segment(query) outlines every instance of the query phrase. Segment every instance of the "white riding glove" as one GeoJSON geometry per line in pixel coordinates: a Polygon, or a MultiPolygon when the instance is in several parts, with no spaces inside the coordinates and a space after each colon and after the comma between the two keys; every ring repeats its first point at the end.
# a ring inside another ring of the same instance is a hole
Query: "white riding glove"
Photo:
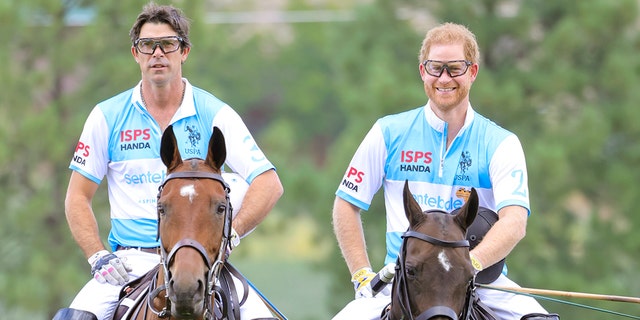
{"type": "MultiPolygon", "coordinates": [[[[366,267],[360,269],[353,274],[351,280],[354,285],[355,293],[355,299],[364,298],[372,298],[373,296],[371,282],[377,274],[373,272],[371,268],[366,267]]],[[[377,294],[387,295],[391,295],[391,286],[385,285],[384,289],[383,289],[377,294]]]]}
{"type": "Polygon", "coordinates": [[[91,266],[91,272],[94,278],[101,284],[108,283],[112,285],[117,285],[121,286],[125,284],[129,281],[129,277],[128,272],[132,270],[131,266],[127,263],[125,258],[120,258],[114,254],[105,250],[101,250],[90,257],[88,261],[91,266]]]}
{"type": "Polygon", "coordinates": [[[232,226],[231,231],[231,233],[229,241],[230,250],[232,251],[234,249],[240,244],[240,240],[241,238],[234,228],[232,226]]]}
{"type": "Polygon", "coordinates": [[[230,236],[226,250],[225,255],[225,259],[228,259],[232,251],[240,244],[240,240],[241,238],[232,226],[230,236]]]}

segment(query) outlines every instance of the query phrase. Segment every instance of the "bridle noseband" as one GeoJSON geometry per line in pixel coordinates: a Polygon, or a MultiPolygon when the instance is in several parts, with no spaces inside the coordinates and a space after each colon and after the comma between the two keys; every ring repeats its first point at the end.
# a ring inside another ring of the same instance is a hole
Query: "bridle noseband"
{"type": "Polygon", "coordinates": [[[168,174],[162,184],[159,186],[157,198],[158,210],[158,231],[157,240],[160,240],[160,220],[161,216],[160,199],[163,190],[168,181],[175,179],[209,179],[217,181],[221,183],[225,191],[225,197],[226,205],[222,240],[218,254],[215,261],[211,262],[208,256],[206,249],[196,240],[185,238],[177,242],[168,254],[163,245],[160,245],[161,261],[165,275],[164,280],[164,286],[158,287],[149,295],[148,302],[149,309],[161,318],[166,318],[170,316],[170,300],[168,296],[167,288],[169,288],[170,276],[169,267],[173,261],[178,250],[185,247],[193,248],[199,252],[209,270],[207,277],[207,288],[205,288],[204,311],[204,318],[207,319],[213,318],[213,309],[211,303],[211,297],[215,290],[216,282],[224,265],[226,251],[231,235],[232,211],[229,195],[230,189],[228,185],[220,174],[208,172],[194,171],[183,171],[168,174]],[[165,292],[165,307],[160,311],[154,309],[151,302],[163,289],[165,292]]]}
{"type": "Polygon", "coordinates": [[[397,266],[398,269],[396,273],[397,288],[399,291],[399,303],[404,317],[408,319],[423,320],[429,320],[436,316],[443,316],[452,320],[467,319],[472,305],[470,301],[473,286],[473,277],[468,284],[466,302],[467,308],[462,311],[459,316],[454,310],[447,306],[435,306],[428,309],[422,313],[416,318],[412,316],[407,285],[405,261],[406,257],[406,246],[408,238],[415,238],[432,244],[436,246],[453,248],[462,247],[469,247],[469,241],[465,240],[451,241],[443,240],[412,230],[408,230],[402,235],[403,241],[400,251],[402,255],[398,257],[397,266]]]}

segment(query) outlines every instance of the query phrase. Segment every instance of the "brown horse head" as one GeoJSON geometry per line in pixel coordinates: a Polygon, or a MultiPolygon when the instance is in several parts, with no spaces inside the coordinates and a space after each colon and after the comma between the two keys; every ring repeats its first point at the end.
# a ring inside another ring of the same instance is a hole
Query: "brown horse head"
{"type": "Polygon", "coordinates": [[[221,131],[215,126],[209,142],[206,159],[182,159],[172,127],[170,125],[163,134],[161,144],[161,158],[167,169],[167,176],[160,190],[158,198],[158,234],[161,243],[162,263],[164,267],[163,279],[168,298],[165,303],[171,306],[164,306],[174,319],[201,319],[204,313],[210,309],[210,297],[218,266],[222,260],[230,228],[230,214],[228,188],[220,175],[222,166],[226,157],[225,141],[221,131]]]}
{"type": "Polygon", "coordinates": [[[478,195],[472,187],[469,199],[455,215],[443,211],[435,210],[423,211],[412,195],[406,180],[403,195],[405,212],[410,225],[404,237],[398,260],[399,269],[394,282],[391,307],[389,313],[389,319],[438,319],[455,320],[462,319],[466,313],[468,292],[474,276],[474,272],[469,257],[469,244],[465,237],[466,231],[475,218],[478,208],[478,195]]]}

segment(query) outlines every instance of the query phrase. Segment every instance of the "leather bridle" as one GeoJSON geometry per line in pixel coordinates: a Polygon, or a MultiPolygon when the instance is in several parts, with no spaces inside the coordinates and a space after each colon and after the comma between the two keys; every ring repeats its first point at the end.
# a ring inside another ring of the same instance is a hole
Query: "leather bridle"
{"type": "Polygon", "coordinates": [[[225,197],[226,205],[222,240],[216,260],[212,262],[208,256],[206,249],[197,241],[189,238],[182,239],[176,243],[168,254],[163,245],[160,246],[161,262],[165,275],[164,280],[164,285],[157,288],[149,295],[148,300],[149,309],[161,318],[166,318],[170,316],[170,300],[166,290],[169,286],[170,276],[169,268],[173,261],[178,250],[182,248],[189,247],[198,251],[203,259],[208,268],[207,281],[207,287],[205,288],[204,311],[203,319],[213,319],[214,315],[211,296],[218,291],[216,288],[216,282],[224,265],[226,251],[231,235],[232,211],[229,195],[230,189],[228,185],[220,174],[207,172],[193,171],[182,171],[168,174],[163,182],[159,187],[158,196],[158,239],[160,239],[160,221],[162,209],[159,202],[164,187],[168,181],[175,179],[209,179],[217,181],[221,183],[225,191],[225,197]],[[163,290],[165,291],[165,307],[159,311],[153,308],[151,301],[163,290]]]}
{"type": "MultiPolygon", "coordinates": [[[[398,289],[398,299],[404,319],[427,320],[431,319],[436,316],[446,317],[452,320],[467,320],[471,312],[472,305],[471,300],[472,293],[474,286],[474,278],[472,277],[468,284],[465,304],[466,308],[458,315],[454,310],[447,306],[435,306],[428,309],[423,312],[416,318],[414,318],[411,310],[407,285],[405,261],[406,257],[406,246],[408,238],[415,238],[432,244],[436,246],[445,247],[469,247],[469,240],[450,241],[438,239],[416,231],[410,230],[404,233],[402,237],[403,241],[400,251],[401,255],[398,258],[396,276],[396,285],[393,290],[398,289]]],[[[387,308],[387,315],[391,315],[389,311],[387,308]]]]}

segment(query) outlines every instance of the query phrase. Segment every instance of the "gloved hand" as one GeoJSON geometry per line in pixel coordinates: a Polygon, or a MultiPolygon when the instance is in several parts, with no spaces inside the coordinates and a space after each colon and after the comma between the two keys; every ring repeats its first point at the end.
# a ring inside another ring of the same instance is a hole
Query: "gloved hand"
{"type": "Polygon", "coordinates": [[[232,226],[231,231],[230,237],[226,250],[225,255],[225,259],[228,259],[232,251],[240,244],[240,240],[241,238],[232,226]]]}
{"type": "Polygon", "coordinates": [[[240,240],[241,238],[234,228],[232,226],[231,231],[231,233],[229,241],[230,250],[232,251],[234,249],[240,244],[240,240]]]}
{"type": "MultiPolygon", "coordinates": [[[[371,281],[376,275],[370,267],[365,267],[360,269],[353,274],[351,280],[354,285],[355,293],[355,299],[364,298],[371,298],[373,297],[371,285],[371,281]]],[[[390,295],[390,286],[386,285],[384,289],[380,291],[379,295],[380,294],[386,295],[390,295]]]]}
{"type": "Polygon", "coordinates": [[[107,282],[112,285],[125,285],[129,280],[128,272],[132,270],[131,266],[126,262],[126,259],[117,257],[116,255],[105,250],[101,250],[89,258],[88,261],[91,266],[91,272],[93,276],[98,282],[103,284],[107,282]]]}

